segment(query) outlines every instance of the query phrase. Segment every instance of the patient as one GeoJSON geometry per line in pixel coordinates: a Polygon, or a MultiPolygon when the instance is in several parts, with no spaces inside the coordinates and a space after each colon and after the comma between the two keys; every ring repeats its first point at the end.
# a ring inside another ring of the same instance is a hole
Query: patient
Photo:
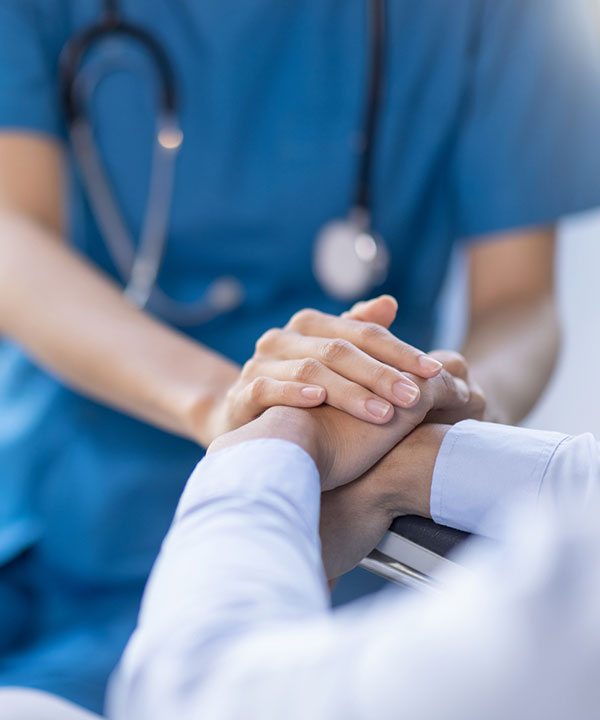
{"type": "Polygon", "coordinates": [[[428,423],[417,428],[369,473],[367,468],[407,433],[436,407],[449,414],[467,403],[464,383],[445,375],[423,382],[421,405],[409,413],[398,413],[392,426],[372,428],[328,408],[312,411],[274,408],[252,423],[217,440],[191,477],[147,588],[138,625],[112,683],[108,713],[113,720],[280,719],[342,720],[399,718],[422,719],[597,718],[600,699],[597,670],[600,665],[600,546],[599,447],[590,435],[577,438],[467,421],[454,426],[428,423]],[[416,597],[393,589],[343,610],[331,612],[326,582],[361,558],[393,514],[407,511],[431,514],[447,523],[501,539],[493,550],[472,545],[463,559],[471,571],[455,570],[440,578],[446,592],[416,597]],[[319,542],[320,500],[323,492],[323,545],[319,542]]]}

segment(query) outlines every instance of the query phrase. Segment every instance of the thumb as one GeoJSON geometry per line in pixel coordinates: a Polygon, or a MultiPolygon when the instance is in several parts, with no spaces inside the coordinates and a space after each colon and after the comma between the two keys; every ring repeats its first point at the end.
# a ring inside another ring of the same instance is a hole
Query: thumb
{"type": "Polygon", "coordinates": [[[388,295],[384,295],[372,300],[355,304],[351,310],[343,314],[343,317],[361,321],[374,323],[387,328],[394,322],[398,309],[398,303],[394,298],[388,295]]]}

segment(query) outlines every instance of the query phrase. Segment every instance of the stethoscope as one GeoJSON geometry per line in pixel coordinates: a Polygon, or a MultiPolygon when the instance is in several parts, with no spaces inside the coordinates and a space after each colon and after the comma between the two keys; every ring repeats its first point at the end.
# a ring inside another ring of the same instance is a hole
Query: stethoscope
{"type": "MultiPolygon", "coordinates": [[[[185,303],[177,301],[161,290],[157,283],[165,252],[172,205],[176,158],[185,140],[179,121],[175,71],[159,40],[149,32],[124,20],[121,15],[118,0],[103,0],[103,13],[100,20],[69,40],[61,53],[60,72],[63,105],[74,157],[89,204],[108,252],[125,287],[125,295],[139,308],[146,308],[176,325],[199,325],[242,306],[245,295],[244,288],[237,278],[226,276],[216,278],[196,301],[185,303]],[[147,206],[137,247],[123,217],[96,144],[89,109],[96,89],[107,76],[123,69],[123,56],[112,53],[87,63],[91,50],[116,37],[127,39],[139,47],[153,64],[159,83],[158,104],[152,166],[147,206]]],[[[350,301],[364,297],[387,277],[389,253],[383,240],[370,228],[370,180],[383,73],[385,0],[369,0],[372,41],[371,74],[357,192],[349,218],[336,220],[325,225],[316,238],[313,255],[313,269],[316,279],[327,294],[339,300],[350,301]]]]}

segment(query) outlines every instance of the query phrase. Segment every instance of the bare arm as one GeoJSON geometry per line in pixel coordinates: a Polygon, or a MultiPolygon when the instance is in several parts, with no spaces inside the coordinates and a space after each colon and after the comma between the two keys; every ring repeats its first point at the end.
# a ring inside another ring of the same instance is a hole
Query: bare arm
{"type": "MultiPolygon", "coordinates": [[[[33,358],[72,387],[122,411],[204,445],[222,433],[249,422],[270,406],[316,407],[324,402],[369,423],[384,424],[393,420],[393,407],[412,408],[419,400],[419,387],[401,371],[406,370],[426,379],[440,373],[441,364],[398,339],[382,327],[351,318],[339,318],[308,310],[297,313],[283,330],[272,329],[258,340],[255,354],[242,368],[128,304],[117,284],[63,242],[61,211],[64,202],[63,153],[59,144],[41,136],[1,132],[0,137],[0,332],[20,344],[33,358]]],[[[370,304],[390,324],[398,306],[392,298],[383,298],[370,304]]]]}
{"type": "Polygon", "coordinates": [[[532,409],[550,378],[555,366],[559,345],[559,328],[553,295],[554,283],[554,264],[555,228],[544,228],[499,237],[494,241],[479,243],[470,250],[470,319],[467,338],[462,351],[474,376],[486,395],[488,407],[488,419],[509,424],[516,424],[532,409]]]}
{"type": "Polygon", "coordinates": [[[0,138],[0,332],[14,339],[41,363],[74,387],[128,413],[173,432],[207,444],[210,438],[203,422],[217,392],[232,383],[240,371],[235,365],[148,316],[131,305],[113,282],[62,242],[61,208],[63,203],[62,152],[59,145],[41,138],[5,135],[0,138]]]}

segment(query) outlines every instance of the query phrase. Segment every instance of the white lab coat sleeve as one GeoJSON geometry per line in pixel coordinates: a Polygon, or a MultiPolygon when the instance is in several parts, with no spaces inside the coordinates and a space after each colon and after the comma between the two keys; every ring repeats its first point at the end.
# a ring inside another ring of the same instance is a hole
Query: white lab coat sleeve
{"type": "Polygon", "coordinates": [[[436,461],[431,490],[431,511],[433,519],[440,524],[491,537],[498,537],[512,507],[533,505],[546,494],[572,493],[575,488],[596,483],[598,477],[599,445],[591,435],[572,438],[562,434],[479,422],[468,420],[453,427],[446,435],[436,461]]]}
{"type": "Polygon", "coordinates": [[[119,698],[115,712],[121,718],[188,718],[186,695],[214,683],[214,674],[220,657],[248,633],[286,621],[295,622],[323,614],[329,605],[329,595],[322,566],[318,528],[320,497],[320,479],[314,462],[299,446],[279,440],[255,440],[204,458],[191,476],[145,592],[137,628],[123,658],[115,693],[119,698]]]}
{"type": "Polygon", "coordinates": [[[111,685],[109,712],[113,720],[259,720],[396,720],[403,717],[412,720],[476,720],[597,718],[600,696],[597,669],[600,662],[600,531],[597,520],[600,504],[594,493],[598,478],[592,462],[586,476],[557,504],[554,493],[509,526],[507,541],[491,548],[470,547],[464,558],[468,570],[450,571],[444,581],[447,593],[423,597],[393,590],[335,613],[329,611],[319,557],[318,524],[319,482],[314,464],[299,448],[279,441],[256,441],[213,456],[201,464],[191,480],[146,591],[139,624],[111,685]]]}

